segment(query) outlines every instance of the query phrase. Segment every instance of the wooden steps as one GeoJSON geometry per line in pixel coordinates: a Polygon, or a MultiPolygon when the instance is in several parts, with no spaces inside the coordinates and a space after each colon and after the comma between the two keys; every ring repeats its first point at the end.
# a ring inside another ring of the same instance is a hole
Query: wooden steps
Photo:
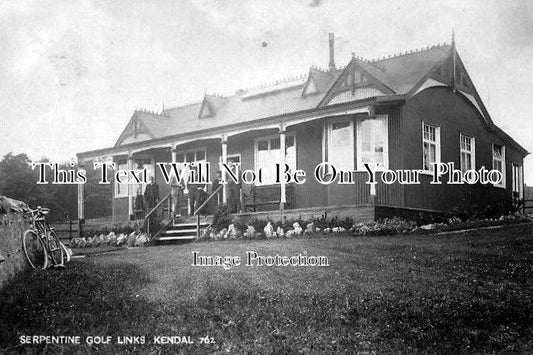
{"type": "MultiPolygon", "coordinates": [[[[157,234],[154,238],[155,241],[167,241],[190,240],[194,240],[198,237],[197,228],[197,221],[196,217],[177,217],[174,222],[168,225],[166,229],[157,234]]],[[[206,217],[202,217],[200,221],[200,234],[211,224],[212,218],[206,217]]]]}

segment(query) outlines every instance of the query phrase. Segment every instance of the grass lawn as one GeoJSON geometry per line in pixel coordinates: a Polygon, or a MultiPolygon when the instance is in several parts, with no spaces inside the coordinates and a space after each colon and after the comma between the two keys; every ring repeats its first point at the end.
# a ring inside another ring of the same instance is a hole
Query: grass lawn
{"type": "Polygon", "coordinates": [[[42,350],[44,345],[19,345],[19,335],[81,335],[83,344],[86,336],[107,335],[114,337],[111,345],[47,346],[46,351],[161,353],[357,353],[454,353],[533,352],[533,225],[517,225],[494,230],[435,236],[360,237],[332,236],[277,240],[211,242],[130,249],[72,261],[66,270],[35,271],[19,276],[0,292],[0,351],[42,350]],[[217,267],[191,267],[193,249],[204,255],[244,255],[248,249],[263,255],[296,255],[305,251],[310,255],[326,255],[329,260],[330,267],[248,267],[244,265],[227,270],[217,267]],[[190,336],[195,345],[154,345],[153,336],[190,336]],[[129,345],[117,344],[116,336],[145,336],[146,345],[129,345]],[[215,344],[199,344],[200,336],[213,337],[215,344]]]}

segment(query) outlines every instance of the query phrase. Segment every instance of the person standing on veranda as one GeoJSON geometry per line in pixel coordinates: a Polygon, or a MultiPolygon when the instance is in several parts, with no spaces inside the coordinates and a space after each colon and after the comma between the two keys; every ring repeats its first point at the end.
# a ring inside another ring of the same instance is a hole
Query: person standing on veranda
{"type": "Polygon", "coordinates": [[[146,186],[144,194],[145,204],[147,207],[148,211],[152,210],[157,204],[159,200],[159,187],[155,181],[155,179],[152,175],[150,178],[150,183],[146,186]]]}

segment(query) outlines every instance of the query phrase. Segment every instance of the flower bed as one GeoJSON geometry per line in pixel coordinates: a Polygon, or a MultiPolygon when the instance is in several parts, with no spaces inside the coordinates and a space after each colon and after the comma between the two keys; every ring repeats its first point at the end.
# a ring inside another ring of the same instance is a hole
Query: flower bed
{"type": "Polygon", "coordinates": [[[349,218],[340,220],[335,217],[330,219],[322,218],[309,221],[299,221],[276,222],[265,220],[254,220],[248,224],[244,224],[233,221],[224,213],[224,218],[214,219],[219,223],[215,223],[205,230],[201,238],[203,240],[250,239],[291,238],[307,235],[321,235],[331,233],[358,236],[377,236],[410,234],[414,233],[423,234],[432,234],[438,232],[477,228],[533,222],[533,217],[528,215],[515,213],[495,219],[481,219],[464,221],[457,217],[452,217],[443,222],[418,225],[416,222],[397,217],[384,219],[377,221],[362,223],[355,223],[349,218]]]}
{"type": "Polygon", "coordinates": [[[149,240],[148,235],[144,233],[132,232],[129,234],[121,233],[117,235],[113,232],[106,234],[101,233],[99,234],[95,234],[87,238],[83,237],[79,238],[73,238],[70,242],[70,247],[78,249],[83,248],[100,248],[104,249],[110,247],[141,247],[146,245],[149,240]]]}

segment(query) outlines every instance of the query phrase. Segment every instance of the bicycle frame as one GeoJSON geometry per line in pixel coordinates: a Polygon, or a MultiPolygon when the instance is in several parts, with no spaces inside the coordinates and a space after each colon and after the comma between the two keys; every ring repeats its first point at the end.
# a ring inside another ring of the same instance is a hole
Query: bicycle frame
{"type": "Polygon", "coordinates": [[[32,214],[30,218],[31,223],[31,227],[30,228],[34,230],[40,238],[43,238],[48,235],[48,234],[51,230],[51,229],[45,218],[43,213],[39,211],[32,211],[32,214]]]}
{"type": "Polygon", "coordinates": [[[31,210],[29,211],[31,227],[29,229],[40,239],[43,246],[46,249],[48,257],[54,266],[63,264],[57,262],[51,254],[59,248],[61,248],[61,244],[59,240],[57,240],[58,245],[55,246],[55,249],[52,245],[55,238],[58,238],[52,234],[53,230],[48,223],[45,216],[49,211],[48,209],[42,209],[39,207],[35,210],[31,210]]]}

